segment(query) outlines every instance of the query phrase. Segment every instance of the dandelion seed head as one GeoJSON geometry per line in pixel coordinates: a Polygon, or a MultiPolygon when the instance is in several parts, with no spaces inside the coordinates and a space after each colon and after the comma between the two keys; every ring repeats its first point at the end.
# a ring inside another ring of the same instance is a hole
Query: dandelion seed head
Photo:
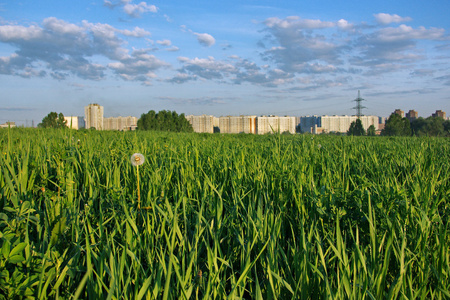
{"type": "Polygon", "coordinates": [[[131,157],[130,159],[133,166],[143,165],[142,164],[144,163],[145,159],[144,155],[140,153],[134,153],[131,157]]]}

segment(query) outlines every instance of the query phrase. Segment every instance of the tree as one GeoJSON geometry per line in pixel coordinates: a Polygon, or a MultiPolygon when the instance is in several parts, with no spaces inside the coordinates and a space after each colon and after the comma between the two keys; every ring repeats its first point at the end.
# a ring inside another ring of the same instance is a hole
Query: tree
{"type": "Polygon", "coordinates": [[[365,131],[363,127],[362,123],[360,119],[355,120],[357,121],[352,122],[348,131],[347,130],[347,135],[361,136],[365,135],[365,131]]]}
{"type": "Polygon", "coordinates": [[[450,120],[445,120],[443,124],[445,133],[446,133],[446,136],[450,136],[450,120]]]}
{"type": "Polygon", "coordinates": [[[137,126],[138,130],[154,130],[161,131],[184,132],[193,132],[193,128],[183,113],[179,115],[174,111],[173,112],[164,110],[157,113],[151,109],[148,113],[142,115],[138,121],[137,126]]]}
{"type": "Polygon", "coordinates": [[[421,118],[412,121],[411,124],[412,134],[418,136],[447,136],[449,133],[448,123],[449,121],[439,117],[429,117],[425,119],[421,118]]]}
{"type": "Polygon", "coordinates": [[[63,128],[67,127],[67,121],[64,119],[64,115],[61,113],[57,114],[56,112],[50,112],[47,116],[43,118],[42,122],[38,124],[38,127],[43,128],[63,128]]]}
{"type": "Polygon", "coordinates": [[[367,135],[370,136],[375,136],[376,134],[376,130],[374,125],[370,125],[368,129],[367,130],[367,135]]]}
{"type": "Polygon", "coordinates": [[[427,121],[424,118],[420,117],[416,119],[412,121],[411,120],[411,125],[412,135],[418,136],[422,136],[427,135],[426,129],[427,125],[427,121]]]}
{"type": "Polygon", "coordinates": [[[427,121],[427,127],[426,127],[428,135],[431,136],[445,136],[444,125],[444,119],[440,117],[430,117],[426,119],[427,121]]]}
{"type": "Polygon", "coordinates": [[[411,134],[411,128],[409,120],[405,118],[403,118],[399,115],[394,113],[392,113],[386,122],[385,126],[386,127],[382,130],[381,135],[388,136],[410,136],[411,134]]]}

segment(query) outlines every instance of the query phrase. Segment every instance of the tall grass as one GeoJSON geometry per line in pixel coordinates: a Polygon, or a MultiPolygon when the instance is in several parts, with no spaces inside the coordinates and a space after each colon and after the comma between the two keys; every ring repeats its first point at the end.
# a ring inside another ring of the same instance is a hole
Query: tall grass
{"type": "Polygon", "coordinates": [[[274,135],[269,136],[138,132],[89,132],[16,129],[0,131],[0,249],[0,298],[11,299],[15,297],[77,299],[97,298],[114,299],[290,299],[444,299],[450,297],[449,199],[450,189],[450,141],[446,139],[423,138],[341,137],[301,135],[292,136],[274,135]],[[139,169],[139,190],[137,173],[128,158],[135,152],[141,152],[147,160],[139,169]]]}

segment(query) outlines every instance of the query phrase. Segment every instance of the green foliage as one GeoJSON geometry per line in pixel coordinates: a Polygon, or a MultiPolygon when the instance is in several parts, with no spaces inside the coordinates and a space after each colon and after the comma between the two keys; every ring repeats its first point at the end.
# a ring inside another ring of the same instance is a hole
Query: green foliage
{"type": "Polygon", "coordinates": [[[347,130],[347,135],[361,136],[365,135],[365,131],[363,127],[362,123],[360,119],[355,120],[357,121],[352,122],[350,126],[348,132],[347,130]]]}
{"type": "Polygon", "coordinates": [[[411,123],[412,134],[416,136],[450,136],[450,131],[449,124],[450,126],[450,121],[439,117],[429,117],[425,119],[421,118],[413,120],[411,123]]]}
{"type": "Polygon", "coordinates": [[[409,120],[398,115],[399,114],[392,113],[386,122],[385,126],[386,127],[382,130],[381,135],[388,136],[410,136],[411,134],[411,128],[409,120]]]}
{"type": "Polygon", "coordinates": [[[374,125],[370,125],[368,129],[367,130],[367,135],[370,136],[375,136],[376,134],[376,130],[374,125]]]}
{"type": "Polygon", "coordinates": [[[193,128],[187,119],[186,119],[184,114],[178,115],[174,110],[173,112],[164,110],[157,113],[151,109],[147,114],[142,114],[137,124],[138,130],[152,130],[159,131],[182,132],[193,132],[193,128]]]}
{"type": "Polygon", "coordinates": [[[145,131],[123,132],[22,129],[0,131],[0,299],[276,299],[448,299],[450,295],[450,231],[448,219],[450,212],[450,162],[450,140],[445,138],[361,137],[356,143],[353,137],[322,135],[239,135],[151,132],[145,131]],[[138,209],[137,169],[130,162],[130,155],[136,152],[142,153],[146,160],[139,170],[139,183],[142,209],[138,209]]]}
{"type": "Polygon", "coordinates": [[[43,118],[42,122],[38,124],[38,127],[43,128],[63,128],[67,127],[67,121],[64,119],[64,115],[61,113],[57,114],[56,112],[50,112],[47,116],[43,118]]]}

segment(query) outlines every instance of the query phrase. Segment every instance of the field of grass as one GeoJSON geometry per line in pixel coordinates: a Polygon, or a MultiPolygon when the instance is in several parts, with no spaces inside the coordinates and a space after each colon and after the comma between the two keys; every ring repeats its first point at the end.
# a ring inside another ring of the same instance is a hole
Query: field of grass
{"type": "Polygon", "coordinates": [[[334,136],[183,134],[147,132],[81,132],[69,130],[0,129],[0,299],[217,299],[450,299],[450,139],[437,138],[338,137],[334,136]],[[145,162],[138,169],[130,163],[130,156],[137,151],[145,156],[145,162]]]}

